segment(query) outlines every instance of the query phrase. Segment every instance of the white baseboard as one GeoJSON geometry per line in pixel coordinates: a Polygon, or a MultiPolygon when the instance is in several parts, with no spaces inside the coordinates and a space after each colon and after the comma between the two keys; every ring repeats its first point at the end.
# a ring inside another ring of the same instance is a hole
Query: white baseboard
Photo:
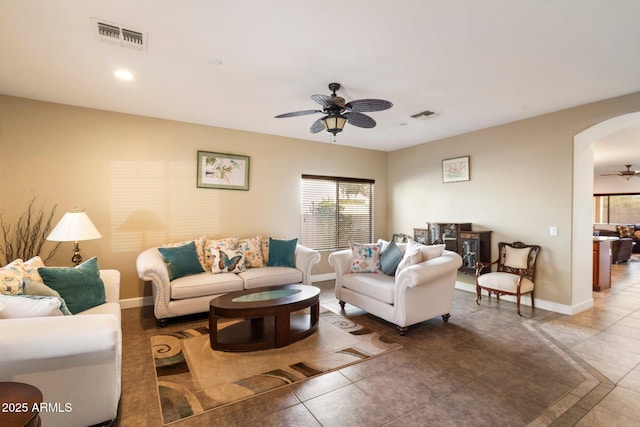
{"type": "Polygon", "coordinates": [[[336,277],[335,272],[331,272],[333,273],[327,273],[315,275],[312,275],[311,278],[312,283],[315,282],[325,281],[330,280],[334,280],[336,277]]]}
{"type": "Polygon", "coordinates": [[[133,298],[120,300],[120,304],[122,309],[135,308],[145,306],[149,306],[153,305],[153,300],[152,296],[146,296],[144,297],[133,298]]]}

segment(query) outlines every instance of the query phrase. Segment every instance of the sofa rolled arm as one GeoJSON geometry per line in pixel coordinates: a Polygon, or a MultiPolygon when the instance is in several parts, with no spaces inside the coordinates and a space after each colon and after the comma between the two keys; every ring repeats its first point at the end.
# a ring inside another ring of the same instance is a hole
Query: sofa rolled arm
{"type": "Polygon", "coordinates": [[[450,251],[444,251],[440,257],[434,258],[408,267],[400,272],[396,279],[397,285],[409,287],[413,287],[428,283],[441,276],[456,270],[462,266],[462,257],[457,253],[450,251]]]}
{"type": "Polygon", "coordinates": [[[105,289],[106,301],[110,303],[119,303],[120,279],[120,273],[118,270],[110,269],[105,270],[100,270],[100,277],[103,282],[105,289]]]}
{"type": "Polygon", "coordinates": [[[311,277],[312,267],[319,262],[321,258],[320,253],[316,250],[307,247],[297,243],[294,257],[294,261],[297,269],[301,270],[303,274],[303,284],[312,285],[311,277]]]}
{"type": "Polygon", "coordinates": [[[349,273],[350,271],[352,259],[352,251],[349,249],[345,249],[334,252],[329,255],[328,260],[329,264],[334,268],[336,276],[336,285],[341,287],[342,280],[342,276],[349,273]]]}
{"type": "Polygon", "coordinates": [[[35,360],[59,357],[65,357],[105,351],[114,351],[114,355],[119,355],[121,347],[121,329],[119,320],[116,316],[109,314],[92,314],[87,315],[40,317],[2,320],[3,332],[0,336],[0,365],[9,365],[13,362],[28,360],[35,360]]]}
{"type": "Polygon", "coordinates": [[[139,254],[136,261],[136,266],[139,278],[144,281],[148,281],[152,284],[154,300],[154,313],[158,319],[169,317],[169,310],[168,306],[170,301],[170,282],[168,270],[166,264],[156,247],[145,250],[139,254]]]}

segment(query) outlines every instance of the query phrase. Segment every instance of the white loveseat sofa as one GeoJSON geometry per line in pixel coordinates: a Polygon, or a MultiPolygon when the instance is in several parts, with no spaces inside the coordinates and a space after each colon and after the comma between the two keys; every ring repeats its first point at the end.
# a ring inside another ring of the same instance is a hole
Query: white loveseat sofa
{"type": "MultiPolygon", "coordinates": [[[[405,335],[409,326],[441,315],[445,322],[449,320],[458,269],[462,264],[462,259],[457,253],[443,249],[445,245],[436,245],[428,246],[410,242],[419,249],[413,255],[413,263],[405,261],[406,267],[394,274],[352,272],[353,253],[352,248],[335,252],[330,255],[328,261],[334,267],[336,275],[335,294],[343,309],[345,303],[351,304],[387,321],[397,325],[400,335],[405,335]]],[[[396,245],[400,250],[404,259],[408,255],[407,244],[400,243],[396,245]]],[[[383,251],[388,242],[379,241],[383,251]]]]}
{"type": "Polygon", "coordinates": [[[273,286],[298,283],[311,284],[311,272],[313,265],[320,261],[320,252],[296,243],[294,258],[295,267],[275,266],[266,266],[246,269],[238,273],[226,272],[214,274],[210,271],[206,271],[170,280],[170,276],[167,264],[156,247],[145,250],[137,257],[137,271],[140,279],[151,282],[154,306],[154,312],[158,326],[165,326],[169,318],[198,313],[208,312],[210,302],[213,297],[233,291],[268,286],[273,286]]]}
{"type": "Polygon", "coordinates": [[[43,426],[54,426],[83,427],[110,421],[116,418],[121,392],[121,310],[119,302],[120,272],[116,270],[100,270],[100,276],[105,287],[106,303],[73,315],[46,317],[0,319],[0,381],[20,382],[33,385],[40,389],[43,395],[43,402],[47,404],[49,409],[40,413],[43,426]]]}

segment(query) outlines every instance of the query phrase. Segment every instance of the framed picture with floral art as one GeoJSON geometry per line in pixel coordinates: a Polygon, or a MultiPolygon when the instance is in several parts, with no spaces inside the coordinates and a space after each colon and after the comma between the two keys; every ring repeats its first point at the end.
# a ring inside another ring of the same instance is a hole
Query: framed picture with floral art
{"type": "Polygon", "coordinates": [[[470,181],[470,175],[469,156],[455,158],[442,160],[443,183],[459,182],[464,181],[470,181]]]}
{"type": "Polygon", "coordinates": [[[197,188],[204,188],[225,189],[238,190],[249,190],[249,180],[250,160],[249,156],[220,153],[204,151],[197,151],[197,188]]]}

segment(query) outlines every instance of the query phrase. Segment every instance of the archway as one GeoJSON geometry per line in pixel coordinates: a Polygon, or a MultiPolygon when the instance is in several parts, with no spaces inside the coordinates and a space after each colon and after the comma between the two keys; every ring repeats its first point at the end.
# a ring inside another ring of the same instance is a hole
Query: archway
{"type": "Polygon", "coordinates": [[[574,314],[593,307],[592,290],[592,216],[594,153],[594,145],[595,141],[621,129],[640,124],[640,112],[627,114],[609,119],[595,125],[574,136],[573,176],[572,249],[572,297],[571,306],[574,314]]]}

